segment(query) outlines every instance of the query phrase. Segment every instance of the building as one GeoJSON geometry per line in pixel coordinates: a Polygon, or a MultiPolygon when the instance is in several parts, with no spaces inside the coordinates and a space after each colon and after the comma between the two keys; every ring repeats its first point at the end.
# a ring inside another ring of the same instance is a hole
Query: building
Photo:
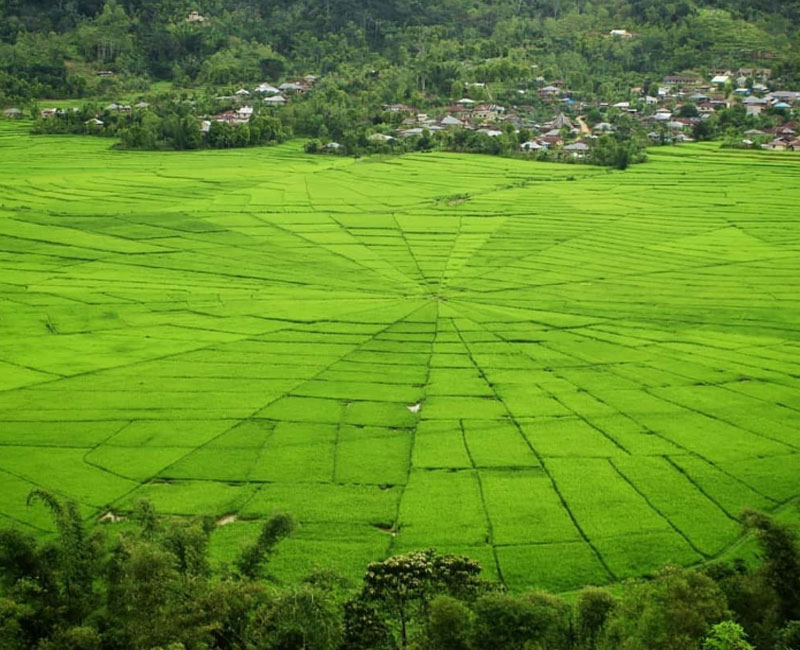
{"type": "Polygon", "coordinates": [[[760,115],[767,105],[767,100],[753,96],[749,96],[743,100],[742,104],[745,106],[747,115],[751,115],[755,116],[760,115]]]}

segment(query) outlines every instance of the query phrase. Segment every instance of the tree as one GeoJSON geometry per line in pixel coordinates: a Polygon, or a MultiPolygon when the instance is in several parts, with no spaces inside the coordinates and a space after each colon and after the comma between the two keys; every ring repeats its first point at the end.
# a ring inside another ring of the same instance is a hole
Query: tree
{"type": "Polygon", "coordinates": [[[598,640],[605,626],[617,603],[613,595],[605,589],[594,587],[586,587],[580,592],[576,605],[576,625],[579,645],[587,650],[594,650],[598,640]]]}
{"type": "Polygon", "coordinates": [[[243,577],[253,579],[260,576],[266,563],[274,552],[278,543],[293,533],[296,527],[296,521],[288,514],[278,513],[264,523],[256,541],[244,549],[235,563],[238,570],[243,577]]]}
{"type": "Polygon", "coordinates": [[[387,622],[375,603],[371,602],[362,595],[354,598],[346,602],[343,609],[344,621],[343,647],[349,650],[395,650],[397,646],[387,622]]]}
{"type": "Polygon", "coordinates": [[[495,593],[480,597],[475,604],[474,638],[473,645],[476,650],[517,650],[536,637],[540,629],[540,623],[530,602],[515,598],[507,594],[495,593]]]}
{"type": "Polygon", "coordinates": [[[371,563],[364,577],[361,598],[375,604],[385,619],[397,626],[399,643],[402,648],[406,648],[409,640],[409,625],[418,623],[433,597],[442,593],[464,599],[473,598],[484,585],[479,578],[481,568],[478,563],[463,556],[439,555],[430,549],[392,557],[382,562],[371,563]]]}
{"type": "Polygon", "coordinates": [[[747,642],[747,636],[740,625],[731,621],[724,621],[714,626],[711,633],[705,640],[703,644],[703,650],[754,650],[753,646],[747,642]]]}
{"type": "Polygon", "coordinates": [[[777,642],[775,646],[775,650],[800,650],[800,621],[791,621],[782,629],[778,632],[777,642]]]}
{"type": "Polygon", "coordinates": [[[102,550],[101,534],[97,531],[91,534],[87,533],[78,505],[73,501],[61,502],[52,494],[43,490],[33,490],[28,496],[27,501],[29,505],[39,501],[45,504],[50,511],[57,530],[57,543],[51,548],[56,557],[56,566],[55,577],[66,608],[66,620],[78,625],[82,624],[97,604],[98,595],[95,590],[94,579],[102,550]]]}
{"type": "Polygon", "coordinates": [[[431,650],[468,650],[470,646],[472,614],[467,606],[461,601],[446,595],[440,595],[433,599],[430,604],[425,625],[425,647],[431,650]]]}
{"type": "Polygon", "coordinates": [[[780,602],[780,613],[784,622],[800,619],[800,551],[795,534],[784,525],[780,524],[763,514],[753,510],[747,510],[741,515],[745,529],[754,532],[760,547],[762,563],[759,572],[776,593],[780,602]]]}
{"type": "Polygon", "coordinates": [[[521,598],[529,607],[535,623],[536,630],[532,639],[534,647],[545,649],[554,648],[565,648],[573,646],[573,631],[572,610],[568,604],[556,596],[540,590],[536,590],[524,594],[521,598]]]}
{"type": "Polygon", "coordinates": [[[727,618],[729,614],[724,594],[712,579],[701,573],[676,567],[666,567],[660,571],[653,580],[633,582],[628,586],[620,603],[609,621],[600,646],[605,649],[624,650],[696,650],[711,626],[727,618]]]}
{"type": "Polygon", "coordinates": [[[693,133],[693,138],[698,141],[704,141],[712,139],[715,135],[715,131],[711,123],[707,120],[702,120],[695,124],[692,131],[693,133]]]}
{"type": "Polygon", "coordinates": [[[340,647],[342,636],[341,618],[334,602],[328,593],[308,585],[301,585],[297,587],[291,587],[277,594],[254,614],[256,631],[255,646],[279,650],[335,650],[340,647]]]}

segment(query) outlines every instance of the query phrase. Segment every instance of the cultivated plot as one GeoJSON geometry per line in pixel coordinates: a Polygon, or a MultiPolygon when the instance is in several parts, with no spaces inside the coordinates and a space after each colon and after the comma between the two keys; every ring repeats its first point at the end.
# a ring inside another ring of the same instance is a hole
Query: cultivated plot
{"type": "Polygon", "coordinates": [[[642,574],[669,562],[693,564],[723,554],[739,534],[735,519],[743,507],[773,509],[800,494],[800,211],[800,160],[789,155],[720,151],[709,145],[653,151],[650,163],[624,172],[472,156],[435,154],[359,161],[303,155],[298,144],[242,152],[128,153],[110,151],[101,139],[29,137],[20,126],[1,126],[0,148],[0,520],[45,534],[50,526],[42,512],[24,507],[26,493],[38,486],[78,500],[88,520],[125,511],[141,498],[173,516],[212,515],[223,523],[211,538],[215,555],[224,562],[257,533],[260,520],[279,510],[292,512],[302,525],[274,562],[275,575],[290,581],[323,564],[357,578],[367,562],[424,546],[471,555],[514,590],[537,586],[560,590],[642,574]]]}

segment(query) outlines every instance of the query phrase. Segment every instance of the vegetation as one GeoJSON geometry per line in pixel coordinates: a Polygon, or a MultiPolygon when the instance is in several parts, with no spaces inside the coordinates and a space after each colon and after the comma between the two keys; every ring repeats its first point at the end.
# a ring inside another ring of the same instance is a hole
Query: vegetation
{"type": "Polygon", "coordinates": [[[797,231],[796,155],[722,149],[707,143],[649,150],[650,162],[625,171],[439,152],[364,158],[306,155],[297,140],[266,148],[175,153],[113,151],[105,139],[62,135],[30,136],[26,124],[2,123],[0,168],[5,188],[0,204],[2,298],[14,308],[3,310],[0,356],[0,474],[2,515],[43,536],[53,529],[41,510],[21,506],[30,489],[41,488],[77,499],[85,519],[126,515],[138,500],[149,500],[165,515],[204,516],[227,523],[210,534],[210,557],[233,566],[242,544],[257,545],[263,519],[285,508],[302,524],[268,568],[278,579],[294,584],[319,564],[355,580],[369,563],[426,547],[472,557],[514,593],[540,587],[560,592],[647,574],[667,564],[692,565],[719,556],[739,537],[738,514],[745,506],[770,511],[796,495],[797,456],[793,405],[796,260],[790,251],[797,231]],[[740,205],[769,206],[770,219],[749,217],[740,205]]]}
{"type": "Polygon", "coordinates": [[[57,533],[41,543],[15,528],[0,529],[0,633],[8,650],[98,650],[122,648],[137,650],[291,650],[377,650],[421,648],[428,650],[515,650],[522,647],[558,650],[674,650],[752,650],[747,629],[734,620],[740,615],[734,604],[748,600],[745,621],[760,621],[750,632],[761,648],[792,649],[799,621],[785,617],[796,605],[783,599],[798,590],[797,573],[773,574],[776,565],[800,565],[800,548],[792,531],[754,510],[744,515],[745,526],[756,529],[762,563],[753,570],[739,568],[736,588],[724,580],[729,567],[717,564],[704,571],[667,567],[648,579],[625,582],[617,596],[597,586],[583,589],[573,604],[540,590],[510,596],[498,584],[482,580],[480,564],[463,556],[438,554],[433,550],[410,552],[370,564],[357,591],[335,574],[317,571],[291,587],[260,577],[255,567],[263,568],[295,525],[290,515],[276,515],[264,522],[257,544],[244,549],[233,565],[212,570],[207,551],[214,524],[210,519],[159,518],[149,502],[137,502],[124,529],[111,538],[99,529],[88,531],[75,502],[64,503],[48,492],[33,491],[28,501],[41,500],[50,510],[57,533]]]}
{"type": "Polygon", "coordinates": [[[7,0],[0,3],[0,302],[0,516],[9,526],[0,531],[0,644],[13,650],[398,650],[787,650],[800,648],[800,561],[795,538],[798,454],[797,240],[798,156],[758,151],[763,146],[798,151],[800,19],[797,3],[732,0],[437,0],[426,2],[207,0],[7,0]]]}
{"type": "Polygon", "coordinates": [[[34,0],[16,0],[0,6],[0,85],[9,99],[54,96],[82,96],[110,90],[142,90],[151,79],[170,80],[182,85],[225,85],[315,71],[322,74],[341,73],[350,78],[351,91],[370,75],[381,76],[374,92],[385,101],[403,101],[428,93],[449,94],[454,86],[477,79],[492,82],[530,78],[532,63],[546,76],[565,79],[576,91],[609,95],[612,89],[622,92],[635,78],[652,80],[679,70],[703,66],[720,57],[719,65],[739,65],[766,51],[788,76],[797,75],[797,29],[800,19],[795,3],[747,2],[740,0],[686,0],[664,3],[653,0],[615,0],[596,5],[578,0],[471,2],[452,0],[415,4],[402,0],[374,3],[341,0],[265,3],[258,0],[238,0],[234,2],[169,0],[45,3],[34,0]],[[623,26],[638,35],[636,39],[608,39],[608,31],[623,26]],[[95,72],[111,72],[115,75],[97,77],[95,72]]]}

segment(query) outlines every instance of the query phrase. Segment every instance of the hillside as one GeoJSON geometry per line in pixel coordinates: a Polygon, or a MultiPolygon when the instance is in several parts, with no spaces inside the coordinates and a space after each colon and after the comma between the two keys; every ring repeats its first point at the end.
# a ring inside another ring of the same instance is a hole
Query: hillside
{"type": "Polygon", "coordinates": [[[169,0],[144,2],[88,1],[60,3],[7,0],[0,4],[0,103],[40,97],[75,97],[148,88],[154,80],[169,80],[179,87],[234,84],[308,73],[341,75],[352,80],[352,92],[370,84],[385,101],[404,101],[424,92],[449,93],[455,83],[471,81],[529,81],[539,76],[564,79],[575,91],[604,94],[677,71],[701,67],[733,67],[768,62],[778,77],[797,78],[799,9],[797,3],[749,3],[738,0],[660,2],[645,0],[590,3],[580,0],[473,2],[459,0],[368,2],[238,0],[234,2],[169,0]],[[627,30],[634,38],[610,38],[613,29],[627,30]]]}

